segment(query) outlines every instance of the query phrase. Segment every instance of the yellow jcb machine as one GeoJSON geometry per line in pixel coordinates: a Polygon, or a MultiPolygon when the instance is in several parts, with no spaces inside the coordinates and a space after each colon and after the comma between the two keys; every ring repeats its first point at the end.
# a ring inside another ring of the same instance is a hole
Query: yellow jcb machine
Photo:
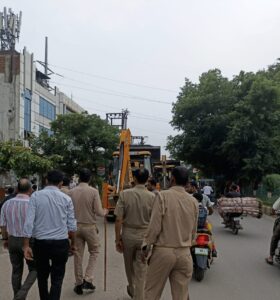
{"type": "Polygon", "coordinates": [[[108,182],[103,183],[103,189],[102,196],[103,206],[109,210],[109,213],[107,219],[110,221],[114,221],[114,210],[121,191],[125,189],[133,186],[133,180],[132,171],[137,168],[144,167],[149,170],[151,175],[151,155],[149,151],[130,151],[131,141],[131,133],[129,129],[123,129],[120,134],[120,138],[119,151],[113,152],[113,169],[110,175],[110,183],[108,182]]]}

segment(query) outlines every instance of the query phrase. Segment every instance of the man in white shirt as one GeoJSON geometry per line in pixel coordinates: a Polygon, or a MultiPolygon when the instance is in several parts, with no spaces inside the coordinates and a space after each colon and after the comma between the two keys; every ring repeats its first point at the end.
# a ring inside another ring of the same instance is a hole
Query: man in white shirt
{"type": "Polygon", "coordinates": [[[207,197],[211,196],[211,193],[213,193],[213,190],[211,186],[206,184],[202,189],[204,195],[209,196],[207,197]]]}
{"type": "MultiPolygon", "coordinates": [[[[266,259],[266,261],[267,263],[272,265],[273,263],[273,258],[275,254],[275,249],[276,251],[278,244],[279,239],[280,241],[280,217],[278,217],[275,221],[273,229],[273,235],[271,239],[270,248],[270,254],[266,259]]],[[[273,205],[273,212],[279,215],[280,211],[280,196],[273,205]]]]}

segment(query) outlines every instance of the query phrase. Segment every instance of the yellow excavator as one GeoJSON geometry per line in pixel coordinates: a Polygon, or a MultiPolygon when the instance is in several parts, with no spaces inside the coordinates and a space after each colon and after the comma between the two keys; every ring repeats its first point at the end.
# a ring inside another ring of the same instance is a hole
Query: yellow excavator
{"type": "Polygon", "coordinates": [[[102,189],[102,195],[103,207],[107,208],[109,212],[107,217],[108,221],[115,221],[114,210],[119,197],[119,193],[125,189],[133,187],[133,178],[132,171],[137,168],[144,167],[149,170],[150,174],[152,170],[151,157],[151,153],[148,151],[131,151],[131,133],[129,129],[123,129],[120,133],[119,151],[115,151],[113,154],[113,169],[111,173],[109,182],[104,182],[102,189]]]}

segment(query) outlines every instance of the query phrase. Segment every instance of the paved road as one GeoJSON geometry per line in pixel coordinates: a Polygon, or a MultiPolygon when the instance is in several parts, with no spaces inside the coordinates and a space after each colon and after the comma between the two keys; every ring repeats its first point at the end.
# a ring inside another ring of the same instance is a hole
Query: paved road
{"type": "MultiPolygon", "coordinates": [[[[221,220],[217,214],[209,218],[214,226],[215,237],[219,253],[219,257],[207,272],[204,280],[200,283],[193,281],[191,283],[191,300],[209,299],[224,300],[274,300],[279,299],[280,291],[279,278],[280,280],[280,266],[269,266],[264,262],[264,258],[267,253],[273,222],[272,218],[265,216],[260,220],[247,217],[243,221],[244,230],[237,236],[233,235],[230,231],[224,228],[221,224],[221,220]]],[[[72,290],[74,285],[73,266],[73,258],[70,258],[67,266],[67,270],[63,287],[62,299],[69,300],[80,298],[81,299],[110,300],[126,300],[131,299],[125,294],[126,284],[122,256],[114,251],[114,247],[113,224],[108,224],[108,246],[109,250],[108,265],[109,265],[108,272],[107,292],[103,292],[103,248],[102,248],[97,267],[96,276],[96,283],[97,289],[95,293],[81,296],[75,295],[72,290]]],[[[10,271],[11,271],[8,254],[1,250],[0,255],[0,300],[8,300],[12,299],[10,280],[10,271]]],[[[35,284],[29,294],[28,299],[39,300],[37,288],[35,284]]],[[[162,300],[171,300],[170,288],[167,284],[162,300]]],[[[103,238],[102,223],[100,226],[101,237],[103,238]]]]}

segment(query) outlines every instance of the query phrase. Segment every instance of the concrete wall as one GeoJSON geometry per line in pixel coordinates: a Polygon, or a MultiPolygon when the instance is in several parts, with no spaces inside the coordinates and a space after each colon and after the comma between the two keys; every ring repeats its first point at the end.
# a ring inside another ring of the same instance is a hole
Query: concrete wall
{"type": "Polygon", "coordinates": [[[20,112],[19,108],[20,88],[19,90],[20,78],[19,70],[20,68],[20,57],[19,53],[13,52],[15,53],[4,52],[0,52],[0,140],[5,140],[9,139],[14,140],[19,138],[19,116],[20,112]]]}
{"type": "Polygon", "coordinates": [[[24,139],[25,135],[24,128],[24,95],[26,90],[30,91],[32,96],[31,105],[31,132],[36,135],[38,135],[40,125],[50,129],[50,124],[51,120],[41,115],[39,110],[40,96],[56,106],[56,115],[65,113],[66,108],[73,112],[81,113],[84,109],[62,92],[60,92],[56,87],[54,91],[51,91],[36,82],[36,66],[33,55],[29,53],[24,49],[22,54],[15,52],[12,54],[6,51],[0,52],[0,140],[13,140],[24,139]]]}

